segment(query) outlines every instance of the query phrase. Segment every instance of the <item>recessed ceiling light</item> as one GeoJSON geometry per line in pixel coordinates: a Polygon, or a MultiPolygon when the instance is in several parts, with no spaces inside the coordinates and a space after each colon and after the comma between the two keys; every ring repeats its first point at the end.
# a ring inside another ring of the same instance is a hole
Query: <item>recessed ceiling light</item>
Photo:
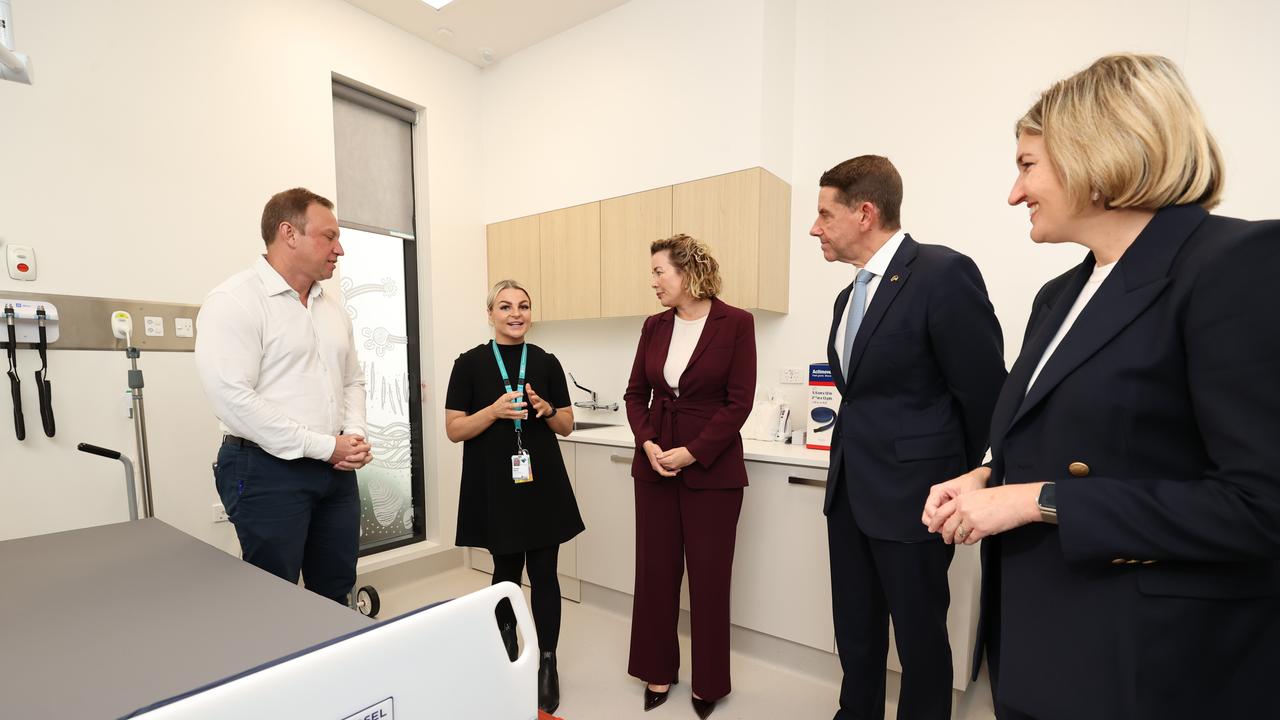
{"type": "Polygon", "coordinates": [[[427,4],[432,7],[437,11],[450,4],[454,0],[422,0],[427,4]]]}

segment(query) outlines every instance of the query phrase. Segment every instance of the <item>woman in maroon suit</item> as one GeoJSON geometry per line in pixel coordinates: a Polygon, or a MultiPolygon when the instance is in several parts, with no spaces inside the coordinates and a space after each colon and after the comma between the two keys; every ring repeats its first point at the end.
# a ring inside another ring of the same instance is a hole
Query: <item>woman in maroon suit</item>
{"type": "Polygon", "coordinates": [[[629,673],[645,681],[644,710],[650,710],[665,702],[670,685],[676,683],[679,661],[677,630],[681,578],[687,563],[692,619],[693,707],[701,719],[710,715],[717,701],[729,693],[729,592],[737,523],[747,480],[739,431],[750,413],[756,382],[756,355],[753,316],[716,299],[722,286],[717,263],[704,244],[683,234],[652,243],[652,286],[661,304],[669,309],[645,320],[625,397],[628,419],[635,437],[636,572],[629,673]]]}

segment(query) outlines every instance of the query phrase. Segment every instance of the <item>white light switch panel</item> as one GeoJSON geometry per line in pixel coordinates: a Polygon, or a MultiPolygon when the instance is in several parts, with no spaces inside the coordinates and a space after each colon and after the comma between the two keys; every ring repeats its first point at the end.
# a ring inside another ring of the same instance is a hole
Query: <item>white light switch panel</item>
{"type": "Polygon", "coordinates": [[[152,316],[144,316],[145,335],[151,337],[164,337],[164,325],[162,317],[152,316]]]}
{"type": "Polygon", "coordinates": [[[806,381],[805,369],[801,368],[782,368],[780,375],[780,383],[785,384],[804,384],[806,381]]]}
{"type": "Polygon", "coordinates": [[[175,321],[175,336],[180,337],[189,338],[194,337],[194,331],[193,320],[190,318],[177,318],[175,321]]]}

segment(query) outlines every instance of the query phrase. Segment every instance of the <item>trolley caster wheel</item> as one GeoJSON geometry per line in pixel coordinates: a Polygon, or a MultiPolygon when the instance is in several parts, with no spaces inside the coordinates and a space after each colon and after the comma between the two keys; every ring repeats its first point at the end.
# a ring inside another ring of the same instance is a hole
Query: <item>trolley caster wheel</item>
{"type": "Polygon", "coordinates": [[[361,614],[371,618],[376,618],[380,610],[380,599],[376,590],[371,586],[363,586],[356,590],[353,606],[361,614]]]}

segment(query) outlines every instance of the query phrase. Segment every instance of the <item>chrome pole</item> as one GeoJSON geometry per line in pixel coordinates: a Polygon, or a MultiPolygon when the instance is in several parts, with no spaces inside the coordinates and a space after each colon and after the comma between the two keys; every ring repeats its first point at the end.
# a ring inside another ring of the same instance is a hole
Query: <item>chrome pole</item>
{"type": "Polygon", "coordinates": [[[131,368],[128,374],[128,382],[131,393],[135,435],[140,461],[139,467],[142,481],[142,495],[143,517],[147,518],[154,517],[150,466],[143,393],[144,382],[142,373],[138,368],[139,350],[135,347],[128,347],[125,352],[131,361],[131,368]]]}

